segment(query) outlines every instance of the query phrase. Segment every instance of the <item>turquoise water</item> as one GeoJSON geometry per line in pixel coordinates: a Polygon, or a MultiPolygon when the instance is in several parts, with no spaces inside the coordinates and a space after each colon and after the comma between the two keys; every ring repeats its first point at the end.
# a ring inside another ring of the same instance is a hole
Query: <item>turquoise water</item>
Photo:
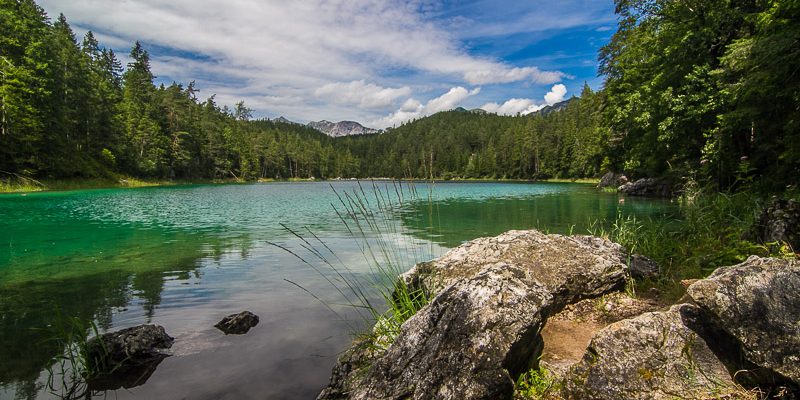
{"type": "Polygon", "coordinates": [[[579,184],[466,183],[405,184],[350,182],[283,183],[119,189],[0,195],[0,398],[52,398],[42,387],[50,359],[63,350],[47,341],[47,328],[57,313],[95,320],[102,329],[115,329],[145,323],[159,323],[177,340],[173,352],[142,386],[96,395],[100,397],[129,398],[311,398],[325,385],[337,355],[349,343],[352,326],[360,324],[349,307],[338,308],[338,317],[291,281],[330,303],[341,303],[340,294],[314,269],[327,267],[303,246],[308,246],[281,225],[302,233],[318,248],[328,247],[336,254],[325,256],[362,277],[370,277],[369,261],[362,250],[367,239],[392,247],[393,262],[404,269],[421,260],[430,259],[467,240],[513,229],[541,228],[556,233],[583,233],[594,220],[613,220],[618,215],[660,216],[669,211],[669,203],[639,199],[626,199],[579,184]],[[262,322],[245,336],[224,336],[212,326],[225,315],[247,309],[259,315],[262,322]],[[360,206],[380,216],[381,232],[359,231],[341,220],[346,199],[362,199],[360,206]],[[378,213],[378,204],[392,203],[391,212],[378,213]],[[312,265],[270,243],[292,250],[312,265]]]}

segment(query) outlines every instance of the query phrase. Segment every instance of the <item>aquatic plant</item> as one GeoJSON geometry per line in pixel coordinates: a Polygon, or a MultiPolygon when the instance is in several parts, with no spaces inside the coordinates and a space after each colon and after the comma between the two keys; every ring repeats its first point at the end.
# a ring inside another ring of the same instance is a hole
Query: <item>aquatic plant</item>
{"type": "MultiPolygon", "coordinates": [[[[56,312],[56,316],[50,328],[50,336],[49,341],[55,342],[62,352],[54,357],[46,369],[47,374],[46,389],[52,394],[62,399],[71,399],[90,398],[91,392],[89,385],[89,380],[110,370],[110,366],[106,364],[103,357],[95,358],[90,355],[90,335],[99,336],[99,330],[94,321],[87,321],[78,317],[64,317],[60,312],[56,312]]],[[[102,341],[98,341],[101,353],[108,353],[102,341]]]]}

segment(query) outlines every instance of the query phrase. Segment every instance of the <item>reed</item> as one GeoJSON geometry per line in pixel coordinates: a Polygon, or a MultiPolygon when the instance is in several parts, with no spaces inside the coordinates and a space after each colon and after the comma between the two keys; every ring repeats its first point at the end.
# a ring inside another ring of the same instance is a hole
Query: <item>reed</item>
{"type": "MultiPolygon", "coordinates": [[[[291,248],[286,245],[272,242],[268,243],[290,254],[315,271],[334,289],[341,301],[332,302],[321,297],[297,282],[287,281],[312,296],[347,324],[353,334],[367,339],[370,346],[379,351],[385,349],[393,342],[400,330],[401,325],[429,302],[431,296],[424,289],[410,287],[400,276],[412,266],[435,256],[434,243],[429,240],[429,248],[425,251],[415,244],[410,232],[401,224],[398,217],[411,202],[428,201],[432,212],[433,186],[429,186],[423,199],[414,182],[393,181],[369,182],[358,181],[356,187],[349,190],[339,190],[333,185],[329,185],[338,201],[331,204],[349,237],[355,245],[368,268],[366,273],[357,273],[322,239],[308,227],[294,228],[285,225],[281,225],[298,243],[297,247],[291,248]],[[344,306],[355,312],[358,317],[357,324],[342,315],[339,306],[344,306]],[[373,326],[365,332],[363,325],[373,326]]],[[[435,232],[432,226],[427,233],[432,236],[435,232]]]]}

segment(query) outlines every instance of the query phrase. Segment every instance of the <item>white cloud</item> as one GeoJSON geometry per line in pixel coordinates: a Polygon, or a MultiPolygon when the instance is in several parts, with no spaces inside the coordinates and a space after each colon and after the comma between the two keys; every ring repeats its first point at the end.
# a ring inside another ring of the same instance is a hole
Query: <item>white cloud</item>
{"type": "Polygon", "coordinates": [[[407,100],[400,109],[388,116],[368,122],[368,125],[381,128],[395,126],[413,119],[419,118],[439,112],[453,109],[457,107],[467,98],[476,95],[480,92],[480,88],[476,88],[472,90],[468,90],[462,87],[455,87],[438,97],[431,99],[424,105],[418,101],[412,98],[407,100]]]}
{"type": "Polygon", "coordinates": [[[403,97],[407,97],[411,95],[411,88],[407,86],[396,88],[385,88],[372,83],[367,83],[363,80],[358,80],[347,83],[340,82],[334,83],[329,83],[315,90],[315,95],[339,104],[356,105],[370,109],[379,109],[388,107],[394,105],[399,98],[403,97]]]}
{"type": "Polygon", "coordinates": [[[217,91],[220,102],[236,95],[257,109],[257,115],[284,115],[301,120],[326,118],[353,119],[374,119],[384,109],[418,93],[419,87],[432,83],[483,85],[526,81],[541,84],[555,83],[566,76],[561,72],[541,70],[534,66],[514,66],[500,60],[472,55],[445,22],[432,22],[426,15],[438,12],[439,3],[435,1],[412,2],[368,0],[233,0],[225,3],[215,0],[174,0],[169,2],[149,0],[108,1],[104,0],[39,0],[50,16],[63,12],[74,26],[94,30],[103,43],[125,54],[134,41],[141,40],[153,54],[153,72],[163,80],[187,83],[194,79],[205,97],[217,91]],[[403,71],[400,79],[386,71],[403,71]],[[291,100],[264,102],[265,97],[291,100]],[[330,96],[338,89],[342,89],[341,96],[330,96]],[[295,105],[299,97],[306,107],[295,105]]]}
{"type": "Polygon", "coordinates": [[[567,92],[566,86],[562,84],[557,84],[552,87],[550,91],[545,94],[543,103],[538,103],[531,99],[512,98],[503,103],[502,105],[495,102],[487,103],[480,107],[482,109],[488,112],[495,113],[501,115],[518,115],[516,114],[526,115],[539,110],[548,105],[553,105],[564,100],[567,92]]]}
{"type": "Polygon", "coordinates": [[[559,102],[563,101],[567,92],[566,86],[562,84],[558,84],[553,86],[549,92],[544,96],[545,101],[548,105],[552,105],[559,102]]]}
{"type": "Polygon", "coordinates": [[[487,70],[471,71],[464,73],[464,79],[471,84],[478,85],[497,83],[507,83],[528,80],[538,84],[552,84],[559,81],[568,75],[557,71],[542,71],[535,67],[526,67],[518,68],[498,68],[487,70]]]}
{"type": "Polygon", "coordinates": [[[504,115],[515,115],[519,113],[523,113],[526,114],[535,110],[536,105],[532,99],[522,99],[514,98],[508,100],[501,105],[494,102],[485,104],[479,107],[488,112],[504,115]]]}

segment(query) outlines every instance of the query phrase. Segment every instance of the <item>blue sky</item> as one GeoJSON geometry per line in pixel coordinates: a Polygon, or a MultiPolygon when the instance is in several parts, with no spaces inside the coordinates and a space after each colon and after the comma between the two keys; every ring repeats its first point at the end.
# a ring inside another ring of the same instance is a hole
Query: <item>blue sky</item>
{"type": "Polygon", "coordinates": [[[315,120],[355,120],[380,129],[454,107],[481,108],[502,114],[527,113],[580,92],[584,81],[597,89],[603,81],[597,77],[597,51],[614,32],[616,21],[611,0],[511,1],[463,0],[267,0],[125,0],[44,0],[40,2],[51,17],[64,13],[78,35],[92,29],[103,45],[114,49],[124,60],[133,42],[139,40],[152,55],[152,69],[159,83],[196,81],[202,98],[215,94],[219,105],[231,105],[242,99],[258,116],[272,118],[282,115],[299,122],[315,120]]]}

